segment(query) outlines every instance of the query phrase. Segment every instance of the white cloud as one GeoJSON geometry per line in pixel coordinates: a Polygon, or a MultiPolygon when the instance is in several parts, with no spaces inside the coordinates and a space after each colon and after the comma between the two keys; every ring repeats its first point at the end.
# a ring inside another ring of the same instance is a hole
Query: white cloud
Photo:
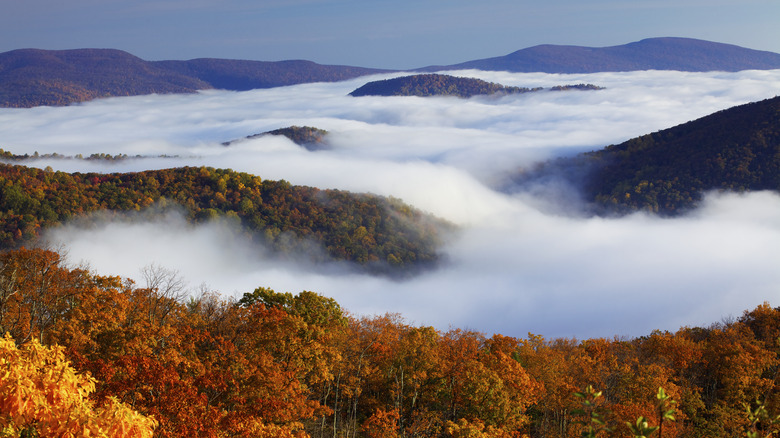
{"type": "Polygon", "coordinates": [[[780,71],[728,73],[638,72],[583,75],[516,74],[471,71],[458,73],[501,83],[528,87],[591,82],[608,88],[601,91],[546,92],[493,99],[351,98],[346,95],[368,78],[333,84],[314,84],[237,93],[214,91],[182,96],[150,96],[108,99],[64,108],[0,109],[0,147],[17,153],[112,154],[180,155],[175,158],[120,161],[110,166],[74,160],[37,162],[70,171],[124,171],[190,165],[227,167],[293,183],[392,195],[464,226],[462,236],[446,248],[450,265],[404,282],[350,274],[324,272],[276,261],[217,226],[188,227],[169,219],[148,223],[110,223],[87,229],[64,227],[52,235],[69,246],[72,260],[88,260],[100,273],[137,276],[139,268],[153,262],[178,270],[193,284],[204,282],[225,293],[242,293],[262,285],[285,291],[313,290],[333,297],[357,314],[398,311],[415,323],[462,327],[523,337],[528,331],[554,336],[642,335],[655,328],[674,330],[682,325],[707,324],[774,298],[780,278],[775,266],[780,257],[780,199],[774,194],[710,195],[702,209],[685,218],[661,219],[638,215],[617,219],[564,217],[539,210],[539,199],[501,194],[490,188],[503,173],[548,157],[593,149],[691,120],[738,104],[773,97],[780,86],[780,71]],[[309,152],[282,138],[266,137],[225,147],[220,142],[290,125],[311,125],[331,131],[332,151],[309,152]]]}
{"type": "Polygon", "coordinates": [[[451,259],[446,267],[404,282],[351,274],[332,274],[273,260],[262,248],[251,246],[220,225],[186,226],[174,217],[150,223],[110,223],[90,228],[59,228],[52,235],[53,240],[67,243],[72,261],[87,260],[99,272],[136,277],[140,268],[152,262],[177,270],[193,284],[205,283],[223,292],[238,295],[263,285],[282,291],[313,290],[336,298],[344,307],[358,314],[400,312],[413,322],[434,325],[442,329],[454,326],[518,336],[531,332],[554,336],[642,335],[656,328],[673,330],[683,325],[707,324],[774,298],[780,278],[776,265],[780,251],[780,197],[766,192],[747,195],[711,195],[702,210],[692,217],[660,220],[640,214],[620,219],[547,217],[518,201],[507,204],[505,210],[465,230],[465,234],[447,249],[451,259]]]}

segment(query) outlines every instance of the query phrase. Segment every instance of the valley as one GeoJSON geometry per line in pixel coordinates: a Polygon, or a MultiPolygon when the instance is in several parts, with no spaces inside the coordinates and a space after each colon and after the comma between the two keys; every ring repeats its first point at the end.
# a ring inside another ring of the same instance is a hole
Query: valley
{"type": "Polygon", "coordinates": [[[422,71],[391,71],[293,61],[266,62],[213,59],[146,61],[119,50],[17,51],[0,54],[0,330],[8,333],[0,345],[0,433],[26,436],[112,428],[114,436],[207,437],[488,437],[649,436],[737,436],[776,431],[778,346],[780,312],[771,305],[780,283],[780,74],[773,54],[693,39],[655,38],[613,47],[536,46],[507,55],[422,71]]]}

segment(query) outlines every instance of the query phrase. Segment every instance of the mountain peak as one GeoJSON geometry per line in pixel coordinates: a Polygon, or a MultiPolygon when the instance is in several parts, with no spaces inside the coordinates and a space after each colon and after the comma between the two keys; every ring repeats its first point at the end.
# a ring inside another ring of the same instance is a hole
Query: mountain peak
{"type": "Polygon", "coordinates": [[[590,47],[570,45],[556,45],[548,44],[538,45],[516,51],[504,56],[475,60],[453,65],[426,67],[422,71],[469,69],[518,72],[572,73],[590,73],[608,71],[666,70],[701,72],[706,71],[736,71],[752,69],[780,69],[780,54],[744,48],[739,46],[696,39],[679,37],[659,37],[646,39],[622,45],[605,47],[590,47]]]}

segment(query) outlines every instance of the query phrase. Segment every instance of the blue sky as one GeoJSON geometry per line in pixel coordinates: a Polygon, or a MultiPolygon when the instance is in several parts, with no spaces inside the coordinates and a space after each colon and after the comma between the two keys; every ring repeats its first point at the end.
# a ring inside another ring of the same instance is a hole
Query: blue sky
{"type": "Polygon", "coordinates": [[[650,37],[667,36],[689,37],[734,44],[755,49],[780,52],[780,3],[776,0],[623,0],[549,0],[542,2],[511,0],[275,0],[149,0],[6,0],[0,15],[0,52],[21,48],[64,49],[92,47],[122,49],[148,60],[212,57],[263,60],[306,59],[325,64],[341,64],[383,68],[411,68],[434,64],[449,64],[505,54],[538,44],[565,44],[591,46],[618,45],[650,37]]]}

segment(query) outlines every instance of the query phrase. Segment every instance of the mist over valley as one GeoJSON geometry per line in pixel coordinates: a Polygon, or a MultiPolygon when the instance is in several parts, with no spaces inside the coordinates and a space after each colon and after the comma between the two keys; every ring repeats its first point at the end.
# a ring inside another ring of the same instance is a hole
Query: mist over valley
{"type": "Polygon", "coordinates": [[[5,1],[0,28],[0,436],[372,438],[379,437],[747,437],[780,435],[780,66],[780,1],[716,2],[689,0],[617,3],[611,0],[539,2],[301,0],[157,1],[5,1]]]}
{"type": "Polygon", "coordinates": [[[201,284],[236,297],[259,286],[293,292],[310,290],[332,297],[352,313],[370,315],[396,311],[413,323],[445,329],[451,326],[521,337],[532,331],[549,337],[638,336],[654,330],[711,322],[772,298],[780,281],[775,262],[780,258],[780,199],[776,192],[707,193],[698,208],[679,217],[667,218],[640,212],[616,218],[584,214],[577,189],[553,180],[535,190],[504,190],[518,171],[558,157],[569,157],[691,121],[734,106],[774,97],[780,87],[780,70],[705,73],[662,71],[578,74],[514,73],[471,70],[445,73],[517,87],[546,88],[564,84],[594,84],[605,89],[582,91],[543,91],[487,98],[348,96],[366,82],[402,76],[391,73],[331,83],[315,83],[246,91],[207,90],[191,94],[105,98],[71,106],[0,110],[0,147],[15,154],[39,155],[24,165],[70,172],[130,172],[188,166],[230,169],[292,184],[393,197],[458,226],[458,231],[441,248],[446,263],[400,281],[333,266],[321,270],[296,260],[282,260],[246,239],[228,222],[185,224],[175,214],[137,221],[122,217],[83,224],[73,222],[46,232],[48,241],[65,247],[72,262],[84,261],[100,273],[136,278],[141,268],[153,262],[179,271],[193,287],[201,284]],[[327,148],[306,149],[283,135],[254,135],[292,126],[304,126],[326,131],[327,148]],[[128,155],[120,160],[40,158],[55,153],[67,156],[128,155]]]}

